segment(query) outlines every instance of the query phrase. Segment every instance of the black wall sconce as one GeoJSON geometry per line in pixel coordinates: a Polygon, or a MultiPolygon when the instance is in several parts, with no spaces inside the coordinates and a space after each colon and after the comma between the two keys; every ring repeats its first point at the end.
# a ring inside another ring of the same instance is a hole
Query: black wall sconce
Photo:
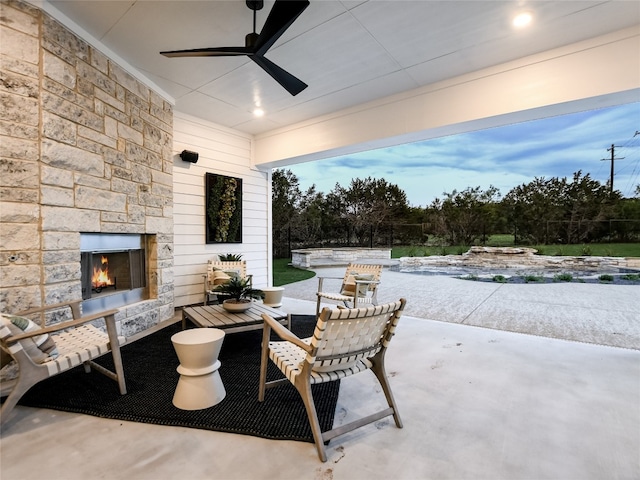
{"type": "Polygon", "coordinates": [[[179,155],[182,160],[185,161],[192,163],[197,163],[199,156],[200,155],[196,152],[185,150],[183,150],[179,155]]]}

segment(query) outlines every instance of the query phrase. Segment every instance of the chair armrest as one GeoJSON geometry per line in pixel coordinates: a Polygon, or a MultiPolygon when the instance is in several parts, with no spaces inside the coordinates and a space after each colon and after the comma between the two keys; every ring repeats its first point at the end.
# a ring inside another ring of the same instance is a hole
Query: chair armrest
{"type": "Polygon", "coordinates": [[[369,286],[372,285],[376,285],[380,284],[380,281],[374,280],[353,280],[355,281],[356,289],[356,293],[359,289],[357,288],[361,285],[366,285],[367,287],[367,291],[371,291],[372,287],[369,286]]]}
{"type": "Polygon", "coordinates": [[[381,281],[371,280],[355,280],[353,281],[357,284],[379,284],[380,282],[381,281]]]}
{"type": "Polygon", "coordinates": [[[284,340],[294,344],[307,352],[311,352],[311,346],[303,341],[289,330],[277,321],[270,316],[266,314],[262,314],[263,319],[271,328],[277,336],[284,340]]]}
{"type": "Polygon", "coordinates": [[[345,279],[342,277],[319,276],[318,277],[318,292],[322,292],[323,281],[326,279],[327,280],[339,280],[341,281],[345,279]]]}
{"type": "Polygon", "coordinates": [[[72,320],[61,322],[51,326],[9,337],[4,340],[7,344],[16,342],[22,339],[62,330],[77,326],[104,317],[107,324],[112,323],[115,327],[115,320],[114,315],[120,310],[116,309],[113,309],[72,320]]]}

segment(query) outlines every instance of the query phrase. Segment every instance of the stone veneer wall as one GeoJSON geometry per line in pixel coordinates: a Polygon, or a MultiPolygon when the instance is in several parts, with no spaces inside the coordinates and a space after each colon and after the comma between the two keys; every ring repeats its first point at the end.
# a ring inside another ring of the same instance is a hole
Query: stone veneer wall
{"type": "Polygon", "coordinates": [[[391,260],[391,248],[369,248],[345,247],[343,248],[313,248],[292,250],[292,265],[301,268],[309,268],[322,266],[339,265],[346,265],[350,263],[366,262],[373,263],[377,260],[391,260]]]}
{"type": "Polygon", "coordinates": [[[540,269],[557,270],[559,274],[563,270],[577,270],[586,272],[604,270],[608,273],[617,269],[638,268],[640,264],[637,259],[620,257],[578,256],[559,256],[537,255],[537,249],[522,247],[494,247],[472,246],[467,252],[460,255],[450,255],[422,257],[403,257],[398,260],[400,268],[407,267],[436,266],[471,267],[479,267],[505,269],[540,269]]]}
{"type": "Polygon", "coordinates": [[[173,111],[171,105],[99,51],[71,32],[47,14],[29,4],[11,0],[2,0],[0,6],[1,99],[0,142],[0,310],[14,312],[45,304],[81,299],[80,270],[80,232],[126,233],[149,234],[150,300],[121,308],[117,318],[123,334],[130,335],[173,316],[173,184],[172,175],[173,111]]]}

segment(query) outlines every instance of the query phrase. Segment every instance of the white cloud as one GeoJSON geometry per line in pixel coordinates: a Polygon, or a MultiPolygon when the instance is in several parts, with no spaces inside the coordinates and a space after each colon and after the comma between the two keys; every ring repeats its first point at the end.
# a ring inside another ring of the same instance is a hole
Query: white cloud
{"type": "Polygon", "coordinates": [[[570,177],[579,170],[604,184],[608,181],[610,173],[609,149],[612,143],[616,145],[616,154],[614,186],[628,196],[632,196],[636,185],[640,183],[640,134],[633,136],[640,128],[640,102],[626,105],[545,119],[403,145],[288,167],[298,178],[303,191],[315,183],[318,191],[328,194],[337,183],[347,188],[353,178],[382,178],[404,190],[412,206],[425,206],[445,192],[479,186],[484,190],[493,184],[504,195],[515,186],[532,181],[536,177],[570,177]]]}

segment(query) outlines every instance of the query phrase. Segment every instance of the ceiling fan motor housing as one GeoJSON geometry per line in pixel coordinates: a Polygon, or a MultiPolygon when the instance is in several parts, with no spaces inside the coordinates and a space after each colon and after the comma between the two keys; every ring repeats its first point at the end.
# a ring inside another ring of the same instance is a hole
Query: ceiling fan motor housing
{"type": "Polygon", "coordinates": [[[263,0],[246,0],[246,5],[247,3],[248,8],[254,11],[259,10],[263,8],[264,4],[263,0]]]}
{"type": "Polygon", "coordinates": [[[245,37],[245,46],[248,48],[253,48],[256,44],[259,37],[259,36],[260,35],[255,32],[254,32],[247,34],[245,37]]]}

